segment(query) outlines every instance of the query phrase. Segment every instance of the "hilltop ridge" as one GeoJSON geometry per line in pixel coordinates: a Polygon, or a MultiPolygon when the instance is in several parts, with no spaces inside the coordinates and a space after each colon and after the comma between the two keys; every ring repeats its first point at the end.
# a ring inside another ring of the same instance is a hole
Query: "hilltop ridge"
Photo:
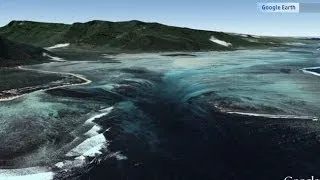
{"type": "Polygon", "coordinates": [[[48,47],[63,43],[70,43],[69,49],[74,49],[122,51],[144,52],[165,51],[183,51],[232,50],[242,48],[247,48],[273,46],[280,41],[275,38],[269,38],[235,34],[221,32],[200,30],[170,26],[152,22],[153,23],[139,21],[137,20],[117,22],[95,20],[90,22],[69,24],[55,23],[50,23],[27,21],[12,21],[7,25],[0,28],[0,35],[4,36],[13,41],[21,43],[26,43],[41,47],[48,47]]]}

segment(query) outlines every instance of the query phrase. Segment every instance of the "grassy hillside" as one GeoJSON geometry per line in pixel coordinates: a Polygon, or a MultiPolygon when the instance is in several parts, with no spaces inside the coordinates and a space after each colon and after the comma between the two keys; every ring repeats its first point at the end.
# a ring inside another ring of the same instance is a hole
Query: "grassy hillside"
{"type": "Polygon", "coordinates": [[[0,28],[0,35],[4,36],[16,42],[28,43],[36,46],[47,47],[62,43],[71,43],[69,49],[74,49],[122,51],[190,51],[213,50],[231,50],[240,48],[269,46],[278,43],[277,39],[272,39],[259,37],[245,36],[220,32],[197,30],[186,28],[174,27],[156,23],[149,23],[138,21],[115,22],[103,21],[92,21],[85,23],[75,23],[71,25],[63,24],[47,23],[24,21],[12,21],[6,26],[0,28]],[[232,44],[229,46],[225,46],[215,42],[210,41],[211,36],[212,37],[232,44]]]}
{"type": "Polygon", "coordinates": [[[30,45],[15,43],[0,36],[0,67],[6,66],[10,66],[26,64],[30,64],[42,62],[46,61],[46,57],[43,57],[43,53],[46,52],[43,48],[35,47],[30,45]]]}

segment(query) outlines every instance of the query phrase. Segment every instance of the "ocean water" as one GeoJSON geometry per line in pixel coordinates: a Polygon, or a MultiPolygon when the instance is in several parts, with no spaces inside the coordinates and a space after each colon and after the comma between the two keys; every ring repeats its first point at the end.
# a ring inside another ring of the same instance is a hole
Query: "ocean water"
{"type": "Polygon", "coordinates": [[[185,56],[167,57],[160,53],[105,55],[97,61],[75,61],[57,62],[31,66],[27,68],[62,73],[72,73],[79,74],[92,81],[90,84],[30,93],[12,101],[0,102],[0,178],[66,179],[150,179],[282,179],[289,175],[302,177],[319,174],[319,127],[320,79],[317,75],[320,62],[320,52],[316,50],[317,45],[312,42],[304,42],[304,45],[298,44],[266,50],[243,50],[228,52],[194,52],[192,57],[185,56]]]}

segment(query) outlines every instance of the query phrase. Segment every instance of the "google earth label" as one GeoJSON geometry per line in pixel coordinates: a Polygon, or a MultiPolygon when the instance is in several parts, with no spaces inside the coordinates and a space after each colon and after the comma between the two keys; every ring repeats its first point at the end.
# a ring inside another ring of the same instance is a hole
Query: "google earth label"
{"type": "Polygon", "coordinates": [[[263,12],[274,13],[299,13],[300,5],[299,3],[258,3],[258,7],[259,11],[263,12]]]}

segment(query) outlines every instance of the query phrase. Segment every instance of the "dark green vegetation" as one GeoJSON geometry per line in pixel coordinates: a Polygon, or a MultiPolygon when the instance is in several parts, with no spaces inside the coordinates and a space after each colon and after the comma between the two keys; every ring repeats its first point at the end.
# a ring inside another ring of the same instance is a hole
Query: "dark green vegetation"
{"type": "Polygon", "coordinates": [[[9,68],[0,68],[0,98],[3,98],[15,96],[34,91],[44,89],[65,85],[83,83],[84,81],[73,76],[69,75],[52,74],[42,73],[17,69],[9,68]]]}
{"type": "Polygon", "coordinates": [[[32,64],[46,61],[46,59],[43,55],[44,52],[46,52],[44,49],[25,44],[16,43],[6,39],[0,36],[0,67],[6,66],[10,66],[28,64],[32,64]]]}
{"type": "Polygon", "coordinates": [[[0,87],[0,91],[13,89],[22,88],[28,86],[35,86],[47,83],[51,81],[55,81],[63,79],[63,76],[55,74],[45,74],[34,72],[16,69],[2,68],[4,69],[0,69],[0,82],[1,86],[0,87]]]}
{"type": "Polygon", "coordinates": [[[274,46],[281,40],[274,38],[246,36],[220,32],[197,30],[186,28],[174,27],[156,23],[149,23],[138,21],[115,22],[103,21],[92,21],[85,23],[75,23],[71,25],[63,24],[46,23],[25,21],[12,21],[6,26],[0,28],[0,35],[4,36],[14,41],[24,43],[29,43],[36,46],[43,47],[47,47],[62,43],[71,43],[67,50],[75,51],[78,50],[90,50],[107,52],[136,52],[175,51],[195,51],[218,50],[232,50],[242,48],[246,48],[274,46]],[[213,36],[218,39],[232,44],[232,46],[227,47],[209,40],[213,36]]]}

